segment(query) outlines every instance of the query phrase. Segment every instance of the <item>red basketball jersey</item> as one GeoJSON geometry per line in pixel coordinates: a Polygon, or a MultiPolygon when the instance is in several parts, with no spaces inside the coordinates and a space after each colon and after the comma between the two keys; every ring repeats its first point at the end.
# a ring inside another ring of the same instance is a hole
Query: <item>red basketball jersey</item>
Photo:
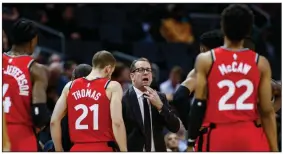
{"type": "Polygon", "coordinates": [[[34,60],[32,57],[24,55],[22,56],[15,56],[13,57],[3,53],[3,59],[2,57],[3,63],[2,71],[3,77],[3,83],[2,87],[3,93],[2,97],[4,110],[6,114],[6,119],[8,124],[10,123],[14,123],[28,125],[32,125],[31,109],[32,91],[32,83],[29,69],[34,60]]]}
{"type": "Polygon", "coordinates": [[[258,119],[257,106],[257,98],[258,88],[260,80],[260,72],[257,65],[259,55],[253,51],[248,49],[236,50],[230,50],[223,47],[219,47],[211,51],[213,62],[208,78],[208,97],[206,114],[204,122],[213,123],[227,123],[239,121],[252,121],[258,119]]]}
{"type": "Polygon", "coordinates": [[[71,141],[75,143],[97,142],[110,141],[114,141],[114,138],[112,128],[112,122],[110,114],[110,101],[107,96],[105,90],[107,86],[110,81],[106,78],[98,78],[94,80],[88,80],[85,78],[81,78],[74,80],[70,88],[67,98],[68,114],[69,126],[69,130],[71,141]]]}

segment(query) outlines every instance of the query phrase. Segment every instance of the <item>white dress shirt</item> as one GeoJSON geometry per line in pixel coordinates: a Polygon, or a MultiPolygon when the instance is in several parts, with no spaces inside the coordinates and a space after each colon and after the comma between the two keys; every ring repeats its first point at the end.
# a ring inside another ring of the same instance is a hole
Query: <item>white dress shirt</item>
{"type": "Polygon", "coordinates": [[[172,83],[171,80],[167,79],[169,80],[167,80],[162,83],[161,82],[159,89],[160,87],[160,92],[167,94],[174,94],[180,85],[181,84],[177,84],[175,88],[174,88],[172,83]]]}
{"type": "MultiPolygon", "coordinates": [[[[143,97],[144,99],[143,94],[143,92],[133,86],[135,92],[137,96],[138,101],[140,108],[143,122],[144,124],[144,112],[143,97]]],[[[152,114],[150,109],[150,113],[149,111],[150,115],[151,123],[151,151],[154,152],[155,152],[155,148],[153,136],[152,125],[152,116],[151,116],[152,114]]],[[[151,105],[148,100],[147,100],[149,107],[151,110],[151,105]]],[[[145,150],[145,146],[143,150],[144,152],[145,150]]]]}

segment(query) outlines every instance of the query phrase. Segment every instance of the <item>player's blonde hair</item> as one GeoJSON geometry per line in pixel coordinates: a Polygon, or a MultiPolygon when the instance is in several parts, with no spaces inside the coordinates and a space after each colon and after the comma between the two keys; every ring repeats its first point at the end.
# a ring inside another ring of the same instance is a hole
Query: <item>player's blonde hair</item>
{"type": "Polygon", "coordinates": [[[112,65],[110,66],[114,67],[116,63],[116,59],[114,57],[110,52],[103,50],[104,51],[100,51],[95,54],[92,59],[92,64],[94,68],[98,68],[101,69],[109,65],[112,65]]]}

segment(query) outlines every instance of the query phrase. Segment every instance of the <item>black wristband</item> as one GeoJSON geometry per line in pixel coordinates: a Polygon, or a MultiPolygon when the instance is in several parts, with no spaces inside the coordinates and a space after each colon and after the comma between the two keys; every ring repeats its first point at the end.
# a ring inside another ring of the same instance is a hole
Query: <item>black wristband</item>
{"type": "Polygon", "coordinates": [[[186,86],[180,85],[176,91],[174,95],[175,98],[185,98],[183,97],[188,98],[189,98],[189,97],[191,93],[190,91],[186,86]]]}
{"type": "Polygon", "coordinates": [[[188,136],[189,139],[194,140],[196,139],[199,134],[199,130],[203,122],[204,117],[206,110],[206,100],[195,99],[192,104],[189,116],[188,136]]]}
{"type": "Polygon", "coordinates": [[[41,127],[45,126],[50,123],[50,119],[51,119],[50,113],[47,107],[46,103],[35,103],[37,104],[32,104],[32,108],[31,113],[32,111],[32,116],[33,122],[36,127],[43,128],[41,127]]]}
{"type": "Polygon", "coordinates": [[[189,139],[188,138],[187,145],[188,146],[193,147],[195,144],[195,140],[189,139]]]}

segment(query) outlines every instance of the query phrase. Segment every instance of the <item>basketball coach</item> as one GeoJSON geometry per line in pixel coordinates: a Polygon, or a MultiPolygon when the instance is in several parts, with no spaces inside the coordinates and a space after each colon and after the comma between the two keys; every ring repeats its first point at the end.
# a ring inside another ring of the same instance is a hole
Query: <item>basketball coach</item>
{"type": "Polygon", "coordinates": [[[123,119],[125,124],[127,136],[127,147],[129,152],[166,152],[166,148],[164,140],[163,128],[166,127],[169,131],[173,132],[177,132],[180,127],[180,122],[178,118],[172,111],[169,105],[165,95],[156,91],[149,87],[152,81],[152,70],[150,62],[145,58],[141,58],[132,62],[130,69],[131,73],[130,74],[133,86],[128,89],[124,94],[122,101],[123,111],[123,119]]]}

